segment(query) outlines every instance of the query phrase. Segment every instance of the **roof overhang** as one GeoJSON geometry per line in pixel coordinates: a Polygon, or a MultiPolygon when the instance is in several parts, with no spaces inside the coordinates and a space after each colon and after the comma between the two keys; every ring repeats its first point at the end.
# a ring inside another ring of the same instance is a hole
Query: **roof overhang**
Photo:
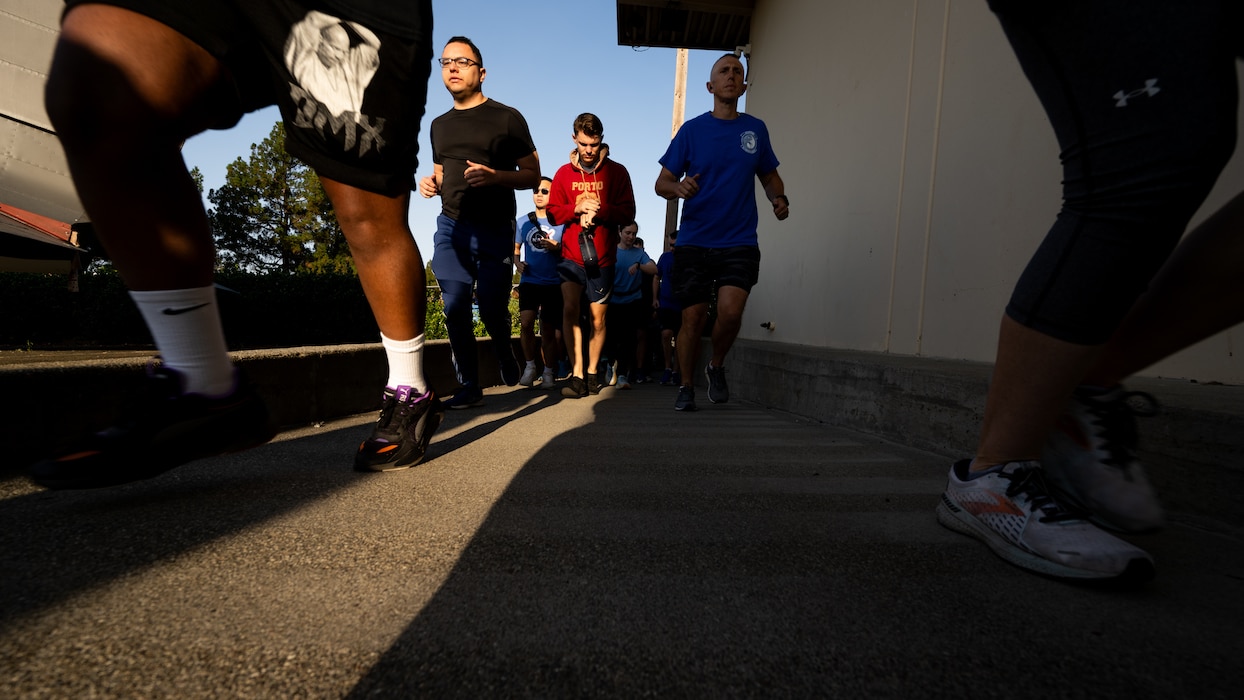
{"type": "Polygon", "coordinates": [[[0,271],[68,274],[89,255],[88,251],[74,244],[74,235],[69,226],[62,223],[0,203],[0,271]]]}
{"type": "Polygon", "coordinates": [[[618,45],[698,49],[732,51],[749,43],[751,20],[756,0],[716,0],[711,2],[691,0],[618,0],[618,45]]]}

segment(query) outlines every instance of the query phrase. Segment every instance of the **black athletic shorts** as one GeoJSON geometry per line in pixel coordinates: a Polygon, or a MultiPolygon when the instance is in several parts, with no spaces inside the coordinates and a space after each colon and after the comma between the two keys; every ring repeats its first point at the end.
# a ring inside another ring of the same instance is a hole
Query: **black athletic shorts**
{"type": "Polygon", "coordinates": [[[657,318],[659,325],[662,330],[670,330],[676,334],[680,331],[682,323],[682,309],[657,308],[657,318]]]}
{"type": "Polygon", "coordinates": [[[236,89],[236,104],[221,110],[229,116],[215,127],[230,128],[244,113],[275,104],[281,111],[286,131],[286,149],[325,177],[372,192],[393,195],[412,189],[417,163],[418,134],[431,67],[431,0],[394,0],[390,2],[364,2],[267,0],[66,0],[66,6],[103,2],[145,15],[184,35],[221,61],[230,70],[236,89]],[[368,9],[344,11],[333,9],[353,6],[368,9]]]}
{"type": "Polygon", "coordinates": [[[696,246],[675,246],[674,251],[673,278],[674,282],[674,298],[685,307],[711,302],[713,293],[722,286],[738,287],[749,293],[758,281],[760,258],[759,247],[747,246],[724,248],[707,248],[696,246]]]}
{"type": "Polygon", "coordinates": [[[1038,3],[1022,0],[990,0],[1019,62],[1043,106],[1058,139],[1063,167],[1063,206],[1018,281],[1005,312],[1018,323],[1072,344],[1097,345],[1107,342],[1175,248],[1192,217],[1202,205],[1236,148],[1238,101],[1237,61],[1244,53],[1244,4],[1237,0],[1049,0],[1038,3]]]}
{"type": "Polygon", "coordinates": [[[547,285],[528,282],[520,282],[518,289],[520,311],[539,311],[540,322],[560,325],[562,321],[563,303],[563,295],[560,284],[547,285]]]}

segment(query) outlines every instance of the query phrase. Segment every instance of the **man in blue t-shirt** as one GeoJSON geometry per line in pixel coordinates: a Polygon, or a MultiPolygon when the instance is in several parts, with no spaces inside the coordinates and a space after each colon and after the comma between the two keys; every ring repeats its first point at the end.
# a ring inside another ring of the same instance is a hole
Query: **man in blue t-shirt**
{"type": "Polygon", "coordinates": [[[563,355],[557,334],[562,320],[562,300],[561,282],[558,266],[561,260],[561,241],[564,225],[553,225],[548,221],[546,209],[549,198],[551,178],[542,176],[540,183],[533,193],[534,211],[518,219],[514,247],[516,266],[521,276],[519,286],[520,338],[526,364],[519,383],[527,387],[534,387],[537,371],[535,359],[538,346],[542,356],[543,365],[542,388],[554,389],[556,365],[563,355]],[[540,343],[537,347],[534,330],[537,315],[540,321],[540,343]]]}
{"type": "Polygon", "coordinates": [[[760,255],[757,234],[758,217],[753,182],[758,177],[778,221],[788,218],[789,204],[765,123],[736,109],[738,101],[747,88],[741,59],[729,53],[715,61],[706,87],[713,97],[713,110],[690,120],[681,127],[660,161],[662,168],[655,185],[656,194],[668,199],[685,199],[674,260],[675,297],[683,306],[683,321],[677,344],[678,359],[683,375],[675,410],[694,411],[694,372],[709,305],[715,291],[717,316],[712,331],[712,355],[706,367],[709,400],[721,404],[729,399],[723,363],[739,331],[747,297],[758,279],[760,255]]]}

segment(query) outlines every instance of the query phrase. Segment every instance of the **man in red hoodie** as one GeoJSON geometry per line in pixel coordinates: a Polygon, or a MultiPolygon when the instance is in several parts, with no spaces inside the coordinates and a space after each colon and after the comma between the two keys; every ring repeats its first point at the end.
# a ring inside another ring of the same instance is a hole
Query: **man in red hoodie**
{"type": "Polygon", "coordinates": [[[636,209],[631,180],[626,167],[608,159],[608,146],[602,143],[603,125],[597,116],[585,112],[577,117],[573,126],[574,149],[570,155],[570,162],[562,166],[554,176],[547,211],[550,222],[565,227],[562,238],[563,258],[558,270],[562,278],[564,338],[573,363],[572,376],[561,391],[563,396],[577,398],[600,392],[597,369],[605,339],[605,322],[607,306],[612,289],[613,273],[619,226],[634,220],[636,209]],[[588,343],[588,359],[584,359],[582,330],[579,323],[584,294],[591,310],[592,331],[588,343]]]}

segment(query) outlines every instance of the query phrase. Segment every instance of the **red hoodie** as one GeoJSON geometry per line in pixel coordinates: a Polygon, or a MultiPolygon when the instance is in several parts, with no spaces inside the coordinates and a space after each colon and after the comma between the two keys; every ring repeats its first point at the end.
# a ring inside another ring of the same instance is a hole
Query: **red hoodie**
{"type": "Polygon", "coordinates": [[[600,156],[600,163],[591,173],[578,166],[577,151],[572,151],[570,161],[559,169],[553,178],[547,212],[551,224],[566,225],[562,238],[562,257],[583,265],[578,236],[582,230],[575,208],[579,197],[591,193],[600,198],[600,207],[595,217],[595,245],[600,267],[612,266],[615,261],[619,227],[634,220],[637,211],[629,172],[624,166],[608,159],[608,147],[603,145],[600,156]]]}

